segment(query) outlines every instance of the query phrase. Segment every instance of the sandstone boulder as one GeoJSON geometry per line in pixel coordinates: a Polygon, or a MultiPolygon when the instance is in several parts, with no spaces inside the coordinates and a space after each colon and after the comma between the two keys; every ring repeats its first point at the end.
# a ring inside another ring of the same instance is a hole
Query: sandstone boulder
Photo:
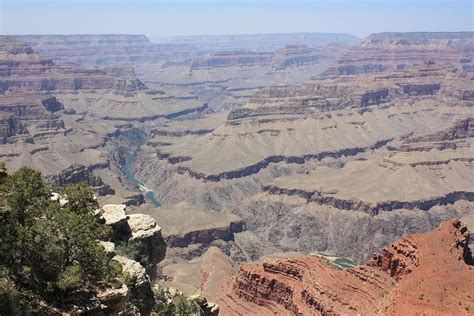
{"type": "Polygon", "coordinates": [[[101,218],[105,219],[105,224],[111,227],[113,231],[112,236],[112,240],[117,241],[125,241],[130,237],[131,233],[130,228],[127,221],[128,217],[125,213],[126,205],[106,204],[101,208],[100,213],[101,218]]]}
{"type": "Polygon", "coordinates": [[[166,244],[161,233],[161,227],[157,225],[156,221],[152,216],[141,214],[129,214],[128,224],[131,230],[132,234],[129,242],[137,246],[139,254],[137,259],[146,266],[153,266],[164,259],[166,252],[166,244]]]}
{"type": "Polygon", "coordinates": [[[122,287],[115,289],[108,289],[101,292],[97,294],[97,297],[100,302],[99,306],[93,310],[87,311],[87,314],[102,315],[115,315],[124,310],[125,305],[129,291],[127,286],[123,283],[122,287]]]}
{"type": "Polygon", "coordinates": [[[115,246],[113,242],[105,241],[99,241],[99,243],[104,249],[106,253],[112,255],[110,256],[115,256],[115,246]]]}
{"type": "Polygon", "coordinates": [[[59,193],[53,192],[52,192],[50,197],[51,201],[56,201],[61,205],[59,206],[64,206],[68,201],[66,197],[62,197],[59,193]]]}
{"type": "Polygon", "coordinates": [[[200,295],[193,295],[195,296],[190,296],[190,299],[196,303],[200,308],[204,316],[217,316],[219,313],[219,307],[216,303],[208,301],[204,296],[200,295]]]}

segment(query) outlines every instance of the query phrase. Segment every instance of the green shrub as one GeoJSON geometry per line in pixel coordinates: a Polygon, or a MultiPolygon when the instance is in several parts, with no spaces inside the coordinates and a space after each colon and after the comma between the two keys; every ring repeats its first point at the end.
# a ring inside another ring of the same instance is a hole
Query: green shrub
{"type": "MultiPolygon", "coordinates": [[[[72,185],[64,188],[62,192],[67,195],[68,201],[62,208],[57,201],[50,200],[51,190],[44,184],[40,173],[30,168],[22,168],[0,180],[0,265],[4,266],[13,280],[18,291],[30,291],[34,295],[39,295],[53,304],[60,303],[73,290],[79,287],[92,290],[111,285],[117,274],[117,268],[102,247],[98,244],[98,240],[110,233],[110,228],[105,226],[93,213],[98,206],[91,189],[85,184],[72,185]]],[[[16,298],[12,293],[3,294],[2,299],[7,301],[16,298]]]]}
{"type": "Polygon", "coordinates": [[[174,295],[167,289],[159,287],[154,289],[155,305],[153,311],[159,315],[181,315],[179,316],[195,315],[198,311],[198,307],[196,303],[187,297],[183,295],[178,294],[174,295]]]}
{"type": "Polygon", "coordinates": [[[60,192],[62,196],[66,197],[67,202],[65,206],[71,210],[76,213],[91,213],[95,211],[99,206],[97,201],[89,185],[84,182],[78,184],[74,184],[63,187],[60,192]]]}
{"type": "Polygon", "coordinates": [[[60,273],[57,283],[58,288],[63,291],[66,291],[74,289],[80,286],[81,282],[81,277],[82,273],[81,268],[79,265],[75,264],[76,265],[71,265],[66,268],[65,270],[60,273]]]}
{"type": "Polygon", "coordinates": [[[30,315],[30,308],[26,304],[25,300],[20,293],[15,287],[14,283],[10,279],[7,270],[1,267],[0,272],[0,315],[30,315]]]}

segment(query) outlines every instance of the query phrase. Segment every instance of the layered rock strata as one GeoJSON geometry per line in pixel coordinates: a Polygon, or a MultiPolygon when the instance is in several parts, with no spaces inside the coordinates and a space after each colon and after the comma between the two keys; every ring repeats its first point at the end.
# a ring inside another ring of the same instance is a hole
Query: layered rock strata
{"type": "Polygon", "coordinates": [[[104,183],[100,177],[94,175],[91,167],[88,168],[82,165],[73,164],[68,168],[60,172],[59,174],[47,177],[46,176],[46,181],[50,184],[55,188],[58,188],[66,185],[79,183],[84,182],[90,185],[92,189],[98,196],[111,195],[115,194],[115,192],[109,185],[104,183]]]}
{"type": "Polygon", "coordinates": [[[457,65],[465,71],[472,71],[472,51],[474,43],[474,32],[434,32],[419,33],[416,32],[412,33],[376,33],[363,40],[361,44],[352,48],[323,74],[328,76],[339,75],[348,75],[375,72],[382,72],[388,70],[402,69],[430,61],[443,64],[453,64],[457,65]]]}
{"type": "MultiPolygon", "coordinates": [[[[95,68],[83,68],[81,60],[75,65],[51,59],[58,56],[40,55],[19,37],[1,36],[0,44],[0,158],[5,161],[8,168],[14,170],[23,166],[30,166],[34,167],[57,182],[85,181],[94,186],[97,194],[101,196],[115,192],[123,199],[137,193],[126,184],[120,182],[118,173],[113,170],[108,159],[109,151],[114,150],[116,138],[131,128],[131,124],[124,122],[128,120],[140,124],[153,120],[167,120],[194,115],[206,110],[207,106],[195,99],[184,99],[176,102],[177,98],[162,91],[149,89],[138,79],[130,66],[121,64],[118,60],[112,61],[113,67],[95,68]],[[66,175],[58,175],[58,171],[79,164],[85,166],[84,170],[65,170],[66,175]],[[106,170],[114,172],[105,175],[107,184],[98,178],[103,178],[106,170]]],[[[138,44],[142,39],[124,36],[73,36],[69,39],[62,36],[33,36],[28,38],[35,46],[48,50],[63,44],[70,48],[95,49],[95,48],[107,50],[113,55],[113,50],[133,42],[130,47],[138,44]]],[[[72,50],[58,50],[56,52],[66,58],[71,57],[72,50]]],[[[76,54],[89,58],[97,58],[91,51],[89,56],[79,49],[76,54]]],[[[138,204],[140,197],[129,203],[138,204]]],[[[124,201],[119,198],[113,203],[124,201]]]]}
{"type": "Polygon", "coordinates": [[[146,88],[137,78],[133,78],[133,71],[127,74],[130,76],[125,78],[116,77],[114,72],[95,69],[85,69],[77,68],[66,65],[56,65],[53,60],[42,58],[34,53],[33,49],[29,48],[19,50],[10,48],[24,45],[22,46],[27,47],[24,43],[18,43],[17,39],[6,36],[2,36],[1,40],[3,44],[2,51],[0,51],[0,73],[2,73],[2,78],[0,81],[0,93],[20,91],[22,92],[55,91],[63,91],[92,90],[96,89],[103,90],[111,90],[124,95],[129,95],[146,88]]]}
{"type": "Polygon", "coordinates": [[[132,169],[146,183],[166,206],[185,200],[204,210],[222,210],[236,214],[245,220],[248,232],[236,244],[247,258],[256,259],[274,247],[286,251],[324,252],[331,255],[347,257],[358,263],[363,262],[374,252],[407,233],[422,232],[433,228],[448,216],[468,217],[472,212],[472,140],[469,121],[472,116],[471,85],[472,76],[456,67],[427,63],[416,67],[397,71],[317,80],[302,85],[282,85],[263,89],[252,97],[245,107],[233,110],[217,125],[210,114],[194,126],[186,124],[179,130],[175,124],[162,127],[142,148],[132,169]],[[207,124],[212,127],[210,132],[200,133],[207,124]]]}
{"type": "Polygon", "coordinates": [[[63,105],[54,97],[48,97],[15,93],[15,94],[1,97],[0,104],[0,144],[10,143],[20,141],[33,142],[33,137],[50,133],[54,134],[64,131],[65,126],[64,122],[55,112],[64,109],[63,105]]]}
{"type": "Polygon", "coordinates": [[[282,260],[268,260],[259,265],[251,264],[243,264],[229,283],[223,283],[223,291],[218,302],[223,313],[242,315],[252,311],[263,315],[278,313],[295,315],[360,314],[397,314],[405,312],[416,313],[429,313],[460,314],[468,312],[472,306],[470,295],[473,283],[465,280],[474,280],[474,273],[471,267],[472,261],[468,246],[469,233],[464,225],[455,219],[443,223],[434,231],[419,235],[411,235],[388,247],[366,264],[352,269],[340,270],[332,268],[322,259],[313,257],[299,257],[282,260]]]}
{"type": "Polygon", "coordinates": [[[215,181],[245,177],[257,173],[272,163],[282,162],[300,164],[310,160],[320,160],[327,157],[349,156],[379,148],[395,138],[399,138],[418,131],[424,121],[431,121],[433,125],[427,128],[433,131],[442,124],[441,117],[454,104],[458,104],[456,115],[462,118],[465,108],[469,114],[469,100],[464,100],[462,96],[466,91],[470,91],[470,79],[458,74],[451,68],[445,68],[434,65],[424,65],[417,69],[386,75],[382,80],[380,76],[362,76],[358,79],[324,80],[317,83],[298,86],[280,86],[266,89],[254,96],[244,108],[233,110],[229,113],[227,122],[211,132],[202,136],[189,133],[180,138],[178,143],[162,132],[155,137],[162,142],[171,144],[159,149],[151,149],[150,152],[157,151],[157,158],[176,165],[179,173],[207,181],[215,181]],[[430,104],[439,101],[438,105],[433,112],[430,104]],[[287,147],[280,145],[286,139],[287,147]],[[240,140],[248,138],[248,144],[240,140]],[[344,133],[344,138],[336,137],[344,133]],[[263,143],[272,145],[258,146],[263,143]]]}
{"type": "Polygon", "coordinates": [[[326,61],[332,61],[338,55],[337,51],[344,51],[346,47],[334,45],[327,47],[311,48],[305,45],[289,45],[273,52],[232,51],[214,52],[206,56],[197,57],[180,62],[168,62],[162,65],[163,68],[181,67],[187,67],[190,72],[205,69],[209,70],[217,68],[230,67],[251,67],[256,66],[265,67],[269,67],[276,70],[284,69],[289,67],[302,66],[319,63],[326,61]]]}

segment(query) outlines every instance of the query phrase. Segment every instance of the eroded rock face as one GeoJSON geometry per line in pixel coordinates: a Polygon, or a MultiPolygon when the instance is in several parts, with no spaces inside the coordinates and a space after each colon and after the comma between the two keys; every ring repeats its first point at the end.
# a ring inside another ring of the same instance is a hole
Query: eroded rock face
{"type": "Polygon", "coordinates": [[[104,219],[106,225],[110,226],[114,232],[111,238],[112,242],[101,242],[101,244],[113,258],[113,259],[121,264],[123,272],[127,278],[127,282],[131,298],[131,302],[135,303],[139,302],[137,307],[142,315],[149,315],[154,305],[154,296],[152,288],[152,282],[156,268],[156,264],[163,260],[165,256],[167,246],[161,234],[161,227],[158,226],[154,218],[148,215],[138,214],[126,215],[125,210],[126,206],[122,204],[118,205],[112,204],[108,204],[103,206],[99,212],[100,216],[104,219]]]}
{"type": "Polygon", "coordinates": [[[141,302],[140,307],[140,312],[147,316],[150,313],[154,303],[154,299],[153,295],[152,284],[150,278],[146,272],[145,268],[138,262],[128,258],[121,256],[115,256],[113,259],[121,264],[122,268],[122,272],[128,277],[128,283],[131,285],[129,290],[131,296],[137,299],[141,302]]]}
{"type": "Polygon", "coordinates": [[[190,299],[196,303],[200,308],[203,313],[204,316],[215,316],[219,315],[219,307],[216,303],[210,302],[204,297],[200,295],[195,295],[190,297],[190,299]]]}
{"type": "Polygon", "coordinates": [[[21,134],[27,134],[28,132],[26,128],[22,125],[20,120],[12,114],[4,112],[0,112],[0,128],[1,126],[0,135],[0,142],[5,145],[13,136],[21,134]]]}
{"type": "Polygon", "coordinates": [[[47,110],[50,112],[56,112],[62,110],[64,110],[64,106],[56,97],[52,96],[48,98],[47,98],[42,101],[42,103],[46,109],[47,110]]]}
{"type": "Polygon", "coordinates": [[[288,45],[283,48],[275,52],[272,58],[272,67],[276,69],[283,69],[288,67],[303,66],[308,64],[312,64],[320,62],[324,60],[330,60],[334,58],[334,52],[342,48],[336,45],[331,46],[326,47],[328,49],[320,48],[311,48],[306,45],[288,45]]]}
{"type": "Polygon", "coordinates": [[[125,214],[125,210],[126,206],[124,205],[107,204],[102,207],[99,211],[100,216],[104,219],[106,225],[111,227],[113,232],[112,239],[114,241],[125,241],[129,239],[131,235],[131,231],[128,222],[129,217],[125,214]]]}
{"type": "MultiPolygon", "coordinates": [[[[273,164],[284,162],[288,164],[303,164],[311,160],[320,160],[331,157],[352,156],[365,151],[375,150],[384,146],[392,140],[423,130],[421,123],[431,119],[434,124],[428,128],[433,129],[442,124],[434,114],[438,108],[431,111],[430,100],[451,107],[456,103],[460,108],[469,107],[470,101],[462,99],[463,91],[470,91],[470,79],[452,68],[428,64],[416,68],[380,75],[366,75],[348,79],[321,80],[314,83],[294,86],[279,86],[263,89],[254,96],[245,107],[230,111],[227,121],[210,134],[173,138],[156,136],[156,140],[172,141],[170,145],[158,149],[149,148],[156,158],[176,167],[178,173],[207,182],[218,182],[225,179],[233,179],[251,176],[273,164]],[[215,159],[213,152],[219,152],[219,160],[215,159]],[[427,111],[418,107],[414,108],[412,101],[427,111]],[[270,146],[259,146],[263,142],[270,146]],[[407,116],[411,112],[416,116],[407,116]],[[248,142],[242,141],[243,136],[248,142]]],[[[466,114],[459,113],[460,118],[466,114]]]]}
{"type": "Polygon", "coordinates": [[[189,62],[190,66],[190,70],[205,69],[211,69],[217,67],[244,66],[265,65],[269,65],[271,61],[272,54],[268,53],[239,52],[219,52],[217,53],[213,53],[207,57],[196,58],[189,62]]]}
{"type": "Polygon", "coordinates": [[[94,192],[99,196],[102,196],[110,194],[111,195],[115,194],[115,191],[108,185],[103,182],[101,178],[93,174],[92,167],[88,168],[82,165],[74,164],[60,173],[56,175],[50,176],[46,178],[46,181],[51,184],[55,188],[71,184],[76,184],[81,182],[85,182],[89,184],[94,192]]]}
{"type": "Polygon", "coordinates": [[[137,206],[145,203],[146,201],[144,195],[140,193],[141,194],[136,194],[130,195],[125,197],[126,200],[124,204],[128,206],[137,206]]]}
{"type": "Polygon", "coordinates": [[[472,282],[463,282],[467,279],[474,280],[474,272],[470,266],[472,258],[467,246],[469,234],[465,226],[457,220],[450,220],[443,223],[434,231],[419,235],[411,235],[388,247],[366,264],[353,269],[341,270],[330,268],[324,260],[313,257],[299,257],[282,260],[268,260],[259,265],[247,264],[242,265],[230,284],[223,283],[224,292],[218,302],[223,313],[243,314],[251,309],[262,314],[280,313],[298,315],[351,314],[399,314],[403,312],[434,312],[448,314],[463,313],[472,303],[469,294],[473,291],[472,282]]]}
{"type": "Polygon", "coordinates": [[[427,142],[431,142],[435,141],[439,142],[444,141],[453,141],[453,140],[470,138],[474,137],[474,117],[470,117],[465,119],[457,121],[450,127],[445,130],[435,133],[415,138],[408,139],[406,143],[427,142]]]}
{"type": "Polygon", "coordinates": [[[87,310],[85,314],[106,315],[112,315],[117,314],[123,311],[125,306],[126,301],[129,294],[129,290],[124,283],[121,288],[115,289],[109,289],[104,291],[97,294],[97,297],[99,301],[99,306],[92,309],[87,310]]]}
{"type": "Polygon", "coordinates": [[[204,297],[213,298],[217,297],[218,293],[221,289],[220,288],[220,284],[226,278],[233,274],[234,270],[232,263],[229,258],[223,254],[221,250],[216,247],[210,247],[206,253],[201,257],[201,274],[200,285],[201,293],[204,297]]]}
{"type": "Polygon", "coordinates": [[[419,266],[419,259],[416,255],[418,244],[409,236],[404,238],[401,242],[398,242],[384,249],[381,254],[375,256],[372,260],[368,262],[368,265],[376,267],[388,273],[392,277],[398,280],[402,277],[410,273],[419,266]]]}
{"type": "Polygon", "coordinates": [[[134,244],[136,244],[139,249],[139,261],[146,266],[155,265],[164,259],[166,254],[167,245],[162,236],[161,227],[157,225],[156,221],[152,216],[141,214],[129,214],[128,224],[130,227],[132,235],[128,242],[134,244]]]}
{"type": "Polygon", "coordinates": [[[44,98],[44,96],[33,96],[19,93],[0,97],[0,125],[2,128],[0,131],[0,144],[12,143],[20,140],[27,141],[31,136],[50,133],[57,134],[64,130],[65,126],[63,120],[53,113],[44,102],[55,102],[50,98],[44,98]]]}
{"type": "Polygon", "coordinates": [[[323,46],[316,48],[312,48],[305,45],[288,45],[273,52],[237,51],[231,51],[213,52],[208,55],[197,57],[180,62],[171,61],[164,64],[162,68],[185,67],[191,72],[201,70],[210,70],[218,68],[243,67],[264,67],[274,70],[279,70],[291,67],[305,66],[315,64],[332,61],[344,51],[346,47],[342,45],[323,46]]]}
{"type": "Polygon", "coordinates": [[[162,236],[161,227],[157,225],[156,220],[151,216],[143,214],[136,214],[126,215],[126,205],[122,204],[105,204],[99,211],[100,216],[104,219],[106,225],[110,226],[113,231],[112,241],[116,244],[121,244],[126,247],[133,247],[133,260],[135,260],[147,268],[153,269],[156,264],[163,260],[166,254],[166,250],[167,246],[165,241],[162,236]]]}

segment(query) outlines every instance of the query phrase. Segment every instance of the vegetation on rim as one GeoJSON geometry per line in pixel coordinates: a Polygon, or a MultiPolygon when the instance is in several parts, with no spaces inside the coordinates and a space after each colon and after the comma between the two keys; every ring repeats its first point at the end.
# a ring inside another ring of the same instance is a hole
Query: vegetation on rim
{"type": "Polygon", "coordinates": [[[94,293],[101,289],[112,287],[120,269],[119,265],[108,256],[102,247],[98,244],[98,240],[109,234],[109,230],[99,218],[93,215],[93,210],[97,209],[98,205],[90,188],[85,184],[76,184],[63,188],[62,194],[67,196],[67,203],[62,206],[56,201],[51,200],[51,191],[44,183],[40,173],[30,168],[22,168],[8,176],[2,163],[0,175],[0,259],[1,277],[0,284],[1,314],[17,310],[27,303],[34,309],[36,303],[43,302],[49,305],[59,307],[63,306],[71,295],[80,291],[84,293],[94,293]]]}

